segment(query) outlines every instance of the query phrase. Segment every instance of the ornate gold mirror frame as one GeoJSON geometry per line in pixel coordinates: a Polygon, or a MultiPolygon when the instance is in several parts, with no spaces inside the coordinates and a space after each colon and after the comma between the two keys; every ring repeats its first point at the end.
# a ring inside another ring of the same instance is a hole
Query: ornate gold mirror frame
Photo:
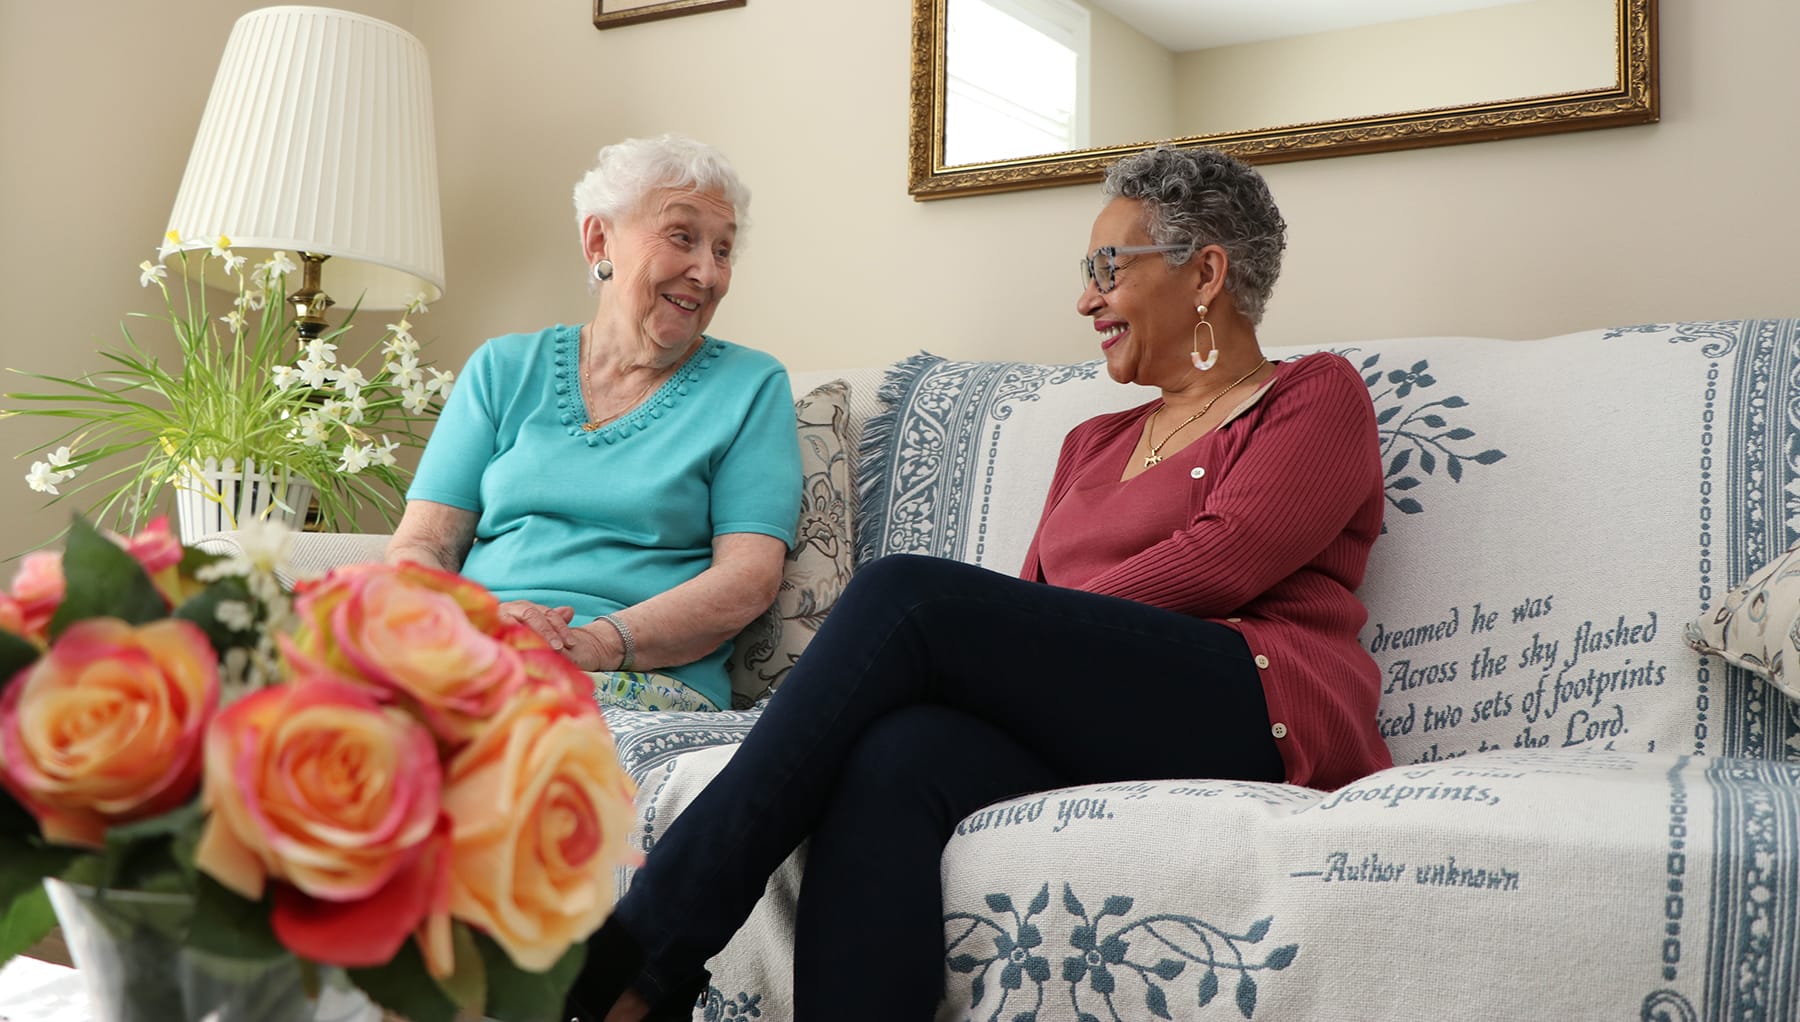
{"type": "Polygon", "coordinates": [[[1056,152],[978,163],[948,165],[944,163],[946,91],[946,20],[949,0],[913,0],[909,192],[919,200],[1078,183],[1101,179],[1106,166],[1119,157],[1164,141],[1181,146],[1215,146],[1251,163],[1268,163],[1486,141],[1525,136],[1655,122],[1659,116],[1657,81],[1657,0],[1616,0],[1616,76],[1613,87],[1264,128],[1056,152]]]}

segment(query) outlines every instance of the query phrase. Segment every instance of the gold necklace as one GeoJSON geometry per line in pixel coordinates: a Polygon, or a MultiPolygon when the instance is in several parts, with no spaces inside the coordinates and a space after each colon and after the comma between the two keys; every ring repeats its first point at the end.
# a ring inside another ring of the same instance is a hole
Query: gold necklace
{"type": "MultiPolygon", "coordinates": [[[[642,401],[660,381],[654,375],[651,382],[642,389],[633,400],[616,413],[584,422],[581,428],[586,432],[595,431],[639,405],[642,401]]],[[[585,410],[590,394],[595,394],[591,384],[588,361],[583,355],[582,347],[585,340],[585,330],[578,338],[578,360],[580,367],[581,396],[585,410]]]]}
{"type": "Polygon", "coordinates": [[[1144,460],[1144,467],[1152,467],[1164,460],[1160,455],[1160,450],[1177,434],[1188,425],[1205,415],[1217,400],[1259,371],[1268,361],[1265,357],[1236,380],[1211,398],[1195,413],[1184,420],[1159,442],[1152,442],[1154,422],[1164,405],[1160,405],[1154,410],[1146,427],[1146,441],[1150,442],[1149,453],[1144,460]]]}

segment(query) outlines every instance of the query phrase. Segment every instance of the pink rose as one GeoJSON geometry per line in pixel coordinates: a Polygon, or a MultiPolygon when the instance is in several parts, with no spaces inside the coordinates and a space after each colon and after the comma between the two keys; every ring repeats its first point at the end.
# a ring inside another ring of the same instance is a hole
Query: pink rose
{"type": "Polygon", "coordinates": [[[60,552],[38,551],[25,556],[13,582],[11,595],[20,607],[23,621],[23,634],[41,645],[47,641],[50,621],[64,598],[66,584],[62,570],[62,556],[60,552]]]}
{"type": "Polygon", "coordinates": [[[636,859],[626,840],[635,823],[634,785],[619,763],[610,732],[592,701],[553,685],[528,685],[450,762],[443,805],[454,823],[450,894],[451,913],[488,933],[521,969],[546,971],[576,942],[591,934],[612,910],[615,887],[614,868],[636,859]]]}
{"type": "Polygon", "coordinates": [[[161,813],[189,799],[200,774],[202,732],[219,698],[216,655],[203,632],[189,621],[161,620],[135,628],[115,619],[97,618],[71,624],[44,656],[15,676],[0,694],[0,779],[37,818],[46,840],[100,848],[108,826],[161,813]]]}
{"type": "Polygon", "coordinates": [[[24,610],[17,600],[4,592],[0,592],[0,629],[21,636],[25,635],[26,631],[24,610]]]}
{"type": "Polygon", "coordinates": [[[186,550],[170,530],[168,516],[159,516],[149,522],[144,529],[128,540],[114,539],[139,563],[170,606],[177,606],[203,588],[199,583],[182,579],[179,568],[186,550]]]}
{"type": "Polygon", "coordinates": [[[348,967],[376,966],[390,960],[409,934],[446,910],[448,820],[440,812],[442,773],[432,733],[400,709],[382,705],[369,689],[333,680],[310,680],[256,691],[220,712],[206,736],[203,800],[210,813],[195,858],[198,867],[247,899],[260,900],[268,880],[280,881],[271,918],[276,936],[301,957],[348,967]]]}
{"type": "Polygon", "coordinates": [[[167,515],[157,517],[149,522],[144,529],[123,543],[126,551],[143,566],[145,571],[153,576],[160,571],[179,566],[185,550],[170,530],[167,515]]]}
{"type": "MultiPolygon", "coordinates": [[[[26,555],[13,582],[11,596],[22,616],[22,627],[15,630],[42,645],[47,641],[50,622],[63,600],[66,588],[62,552],[40,551],[26,555]]],[[[200,587],[184,583],[178,572],[185,550],[170,531],[167,516],[159,516],[148,524],[144,530],[129,539],[112,535],[112,540],[138,561],[168,603],[174,607],[200,587]]],[[[6,616],[0,612],[0,627],[5,627],[6,616]]]]}
{"type": "Polygon", "coordinates": [[[526,676],[531,683],[548,685],[565,690],[581,699],[591,701],[593,697],[594,680],[570,660],[564,653],[551,649],[546,640],[528,625],[513,620],[502,624],[498,639],[516,651],[521,660],[526,676]]]}
{"type": "Polygon", "coordinates": [[[346,574],[335,573],[296,597],[295,610],[302,623],[292,639],[283,643],[284,654],[297,675],[331,674],[357,681],[393,695],[418,712],[441,738],[453,745],[465,742],[527,679],[526,668],[516,649],[495,637],[500,627],[496,602],[483,588],[456,575],[412,565],[370,565],[346,574]]]}

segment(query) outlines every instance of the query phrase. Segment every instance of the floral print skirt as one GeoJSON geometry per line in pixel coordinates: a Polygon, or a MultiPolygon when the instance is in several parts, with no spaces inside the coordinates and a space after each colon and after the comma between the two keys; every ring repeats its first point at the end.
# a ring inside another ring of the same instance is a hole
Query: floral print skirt
{"type": "Polygon", "coordinates": [[[609,672],[587,672],[594,683],[594,699],[599,706],[643,710],[714,711],[719,709],[704,696],[690,688],[674,677],[652,672],[613,671],[609,672]]]}

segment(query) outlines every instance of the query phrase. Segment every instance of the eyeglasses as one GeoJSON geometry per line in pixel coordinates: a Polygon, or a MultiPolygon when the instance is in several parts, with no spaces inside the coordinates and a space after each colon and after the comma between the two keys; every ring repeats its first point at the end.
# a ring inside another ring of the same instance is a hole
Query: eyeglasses
{"type": "Polygon", "coordinates": [[[1133,246],[1102,246],[1081,260],[1084,287],[1091,282],[1102,295],[1116,288],[1116,273],[1120,268],[1116,261],[1118,256],[1154,253],[1163,253],[1187,250],[1192,246],[1186,244],[1171,244],[1165,245],[1133,246]]]}

